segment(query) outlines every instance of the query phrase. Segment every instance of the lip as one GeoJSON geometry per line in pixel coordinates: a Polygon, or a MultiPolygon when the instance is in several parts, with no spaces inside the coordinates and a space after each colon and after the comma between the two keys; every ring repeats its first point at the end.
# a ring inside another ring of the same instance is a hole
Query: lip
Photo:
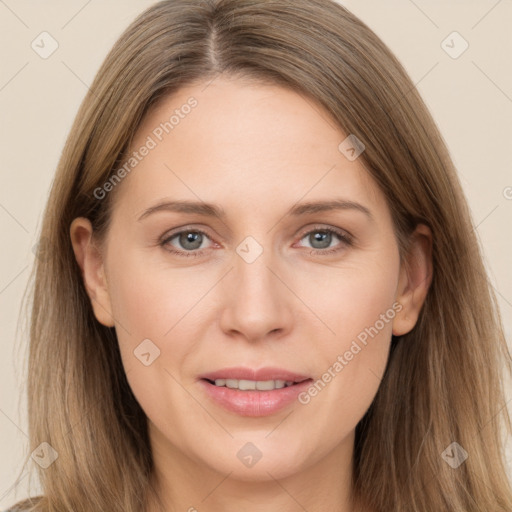
{"type": "Polygon", "coordinates": [[[213,402],[227,410],[241,416],[256,417],[269,416],[285,408],[293,403],[301,392],[308,388],[313,380],[312,378],[282,369],[276,368],[262,368],[257,370],[238,367],[240,368],[228,368],[205,374],[200,377],[199,383],[206,394],[213,402]],[[269,391],[251,390],[241,390],[215,386],[210,382],[220,378],[228,379],[266,381],[264,380],[275,380],[294,381],[295,385],[269,391]]]}
{"type": "Polygon", "coordinates": [[[222,369],[202,375],[198,378],[211,380],[222,379],[251,380],[258,381],[277,380],[292,381],[298,383],[310,378],[309,376],[301,375],[284,369],[273,367],[268,367],[257,369],[253,369],[242,367],[231,367],[222,369]]]}

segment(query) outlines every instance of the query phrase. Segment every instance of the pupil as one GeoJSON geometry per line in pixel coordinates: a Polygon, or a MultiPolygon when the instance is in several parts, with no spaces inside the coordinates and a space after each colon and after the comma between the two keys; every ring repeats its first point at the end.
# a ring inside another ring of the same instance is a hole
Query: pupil
{"type": "Polygon", "coordinates": [[[314,246],[314,244],[312,244],[314,248],[325,248],[329,247],[331,240],[331,236],[332,234],[328,232],[317,232],[313,234],[313,240],[316,242],[321,242],[320,246],[314,246]]]}
{"type": "Polygon", "coordinates": [[[199,233],[194,233],[190,232],[188,233],[182,234],[180,237],[180,242],[183,247],[189,249],[196,249],[200,247],[201,245],[201,236],[203,236],[199,233]],[[199,240],[199,243],[196,242],[199,240]]]}

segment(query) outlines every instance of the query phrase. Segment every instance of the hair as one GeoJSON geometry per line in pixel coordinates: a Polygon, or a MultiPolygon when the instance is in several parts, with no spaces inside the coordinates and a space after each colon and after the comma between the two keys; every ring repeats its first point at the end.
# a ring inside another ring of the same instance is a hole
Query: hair
{"type": "Polygon", "coordinates": [[[375,399],[356,428],[352,490],[369,509],[379,512],[430,512],[434,510],[504,512],[512,510],[512,489],[505,470],[503,433],[512,433],[501,373],[512,372],[511,356],[505,339],[498,304],[483,264],[483,253],[457,174],[441,134],[404,68],[388,48],[363,22],[333,0],[166,0],[147,8],[122,34],[105,59],[81,105],[61,155],[44,214],[40,238],[44,251],[34,264],[29,285],[31,311],[28,368],[28,419],[31,450],[46,441],[58,452],[58,460],[46,469],[37,468],[43,494],[18,504],[34,511],[80,511],[139,512],[156,492],[151,484],[152,460],[145,414],[133,395],[125,375],[114,328],[105,327],[96,320],[72,248],[69,231],[73,218],[89,217],[98,241],[107,235],[114,193],[99,201],[94,194],[114,173],[145,115],[164,98],[187,85],[206,82],[222,75],[249,82],[285,86],[322,106],[344,134],[353,134],[366,145],[359,159],[385,195],[391,213],[402,262],[413,230],[421,222],[432,230],[433,279],[415,327],[405,335],[392,337],[388,363],[375,399]],[[455,470],[440,455],[454,441],[467,450],[468,458],[455,470]]]}

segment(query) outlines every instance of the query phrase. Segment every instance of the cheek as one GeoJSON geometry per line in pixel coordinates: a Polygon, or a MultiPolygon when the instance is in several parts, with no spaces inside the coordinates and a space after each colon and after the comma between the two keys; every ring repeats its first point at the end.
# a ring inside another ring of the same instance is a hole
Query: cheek
{"type": "Polygon", "coordinates": [[[335,430],[341,425],[348,431],[358,423],[370,405],[379,387],[387,362],[391,340],[393,319],[401,307],[395,300],[396,287],[398,278],[398,256],[390,251],[386,266],[382,263],[384,258],[376,262],[341,272],[331,272],[331,279],[314,294],[310,294],[310,304],[314,304],[321,317],[331,330],[323,329],[323,335],[316,337],[317,380],[298,401],[310,408],[312,420],[328,425],[338,425],[333,431],[334,437],[341,433],[335,430]]]}
{"type": "Polygon", "coordinates": [[[178,406],[185,408],[189,400],[183,393],[182,388],[178,383],[189,370],[189,357],[197,348],[197,342],[201,337],[198,333],[201,327],[200,316],[205,313],[198,304],[211,286],[211,280],[193,268],[187,269],[160,268],[135,251],[131,254],[126,250],[121,263],[110,267],[109,278],[109,289],[122,361],[129,384],[137,400],[148,417],[155,419],[172,417],[172,408],[178,406]]]}
{"type": "Polygon", "coordinates": [[[169,273],[161,272],[137,251],[130,251],[126,248],[117,252],[124,256],[109,264],[108,283],[112,310],[116,325],[116,331],[124,369],[133,391],[143,408],[149,407],[156,398],[154,391],[168,386],[169,375],[163,370],[168,367],[169,354],[172,353],[172,358],[179,363],[185,358],[186,352],[190,347],[183,343],[176,343],[169,351],[169,345],[173,338],[180,334],[180,328],[185,324],[179,320],[187,314],[188,305],[193,299],[193,288],[187,287],[179,277],[179,272],[169,273]]]}
{"type": "Polygon", "coordinates": [[[304,281],[300,292],[319,318],[323,319],[327,327],[322,329],[324,345],[329,352],[329,347],[334,350],[349,349],[350,341],[358,337],[364,342],[365,332],[374,326],[386,336],[391,334],[392,327],[390,319],[395,316],[394,305],[399,274],[398,255],[392,248],[384,249],[369,256],[361,257],[360,261],[338,268],[330,268],[304,281]]]}
{"type": "Polygon", "coordinates": [[[125,256],[123,263],[112,268],[109,281],[109,289],[114,317],[134,337],[161,339],[192,311],[211,286],[211,280],[206,277],[205,273],[198,272],[197,267],[183,268],[162,268],[162,262],[154,263],[142,254],[134,252],[125,256]]]}

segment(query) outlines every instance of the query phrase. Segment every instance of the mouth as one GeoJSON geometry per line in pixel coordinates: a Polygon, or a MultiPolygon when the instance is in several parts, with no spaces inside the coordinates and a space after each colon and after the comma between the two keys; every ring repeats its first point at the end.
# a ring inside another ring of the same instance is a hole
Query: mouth
{"type": "Polygon", "coordinates": [[[217,405],[230,412],[243,416],[250,416],[255,417],[271,415],[291,405],[297,398],[301,391],[305,390],[314,381],[311,377],[276,368],[266,368],[255,370],[244,368],[228,368],[200,376],[199,380],[206,395],[217,405]]]}
{"type": "Polygon", "coordinates": [[[213,380],[209,379],[202,379],[213,385],[219,387],[225,387],[231,389],[236,389],[242,391],[256,390],[259,391],[271,391],[276,389],[280,389],[293,386],[310,379],[304,379],[297,382],[293,381],[275,380],[261,380],[261,381],[242,379],[217,379],[213,380]]]}

